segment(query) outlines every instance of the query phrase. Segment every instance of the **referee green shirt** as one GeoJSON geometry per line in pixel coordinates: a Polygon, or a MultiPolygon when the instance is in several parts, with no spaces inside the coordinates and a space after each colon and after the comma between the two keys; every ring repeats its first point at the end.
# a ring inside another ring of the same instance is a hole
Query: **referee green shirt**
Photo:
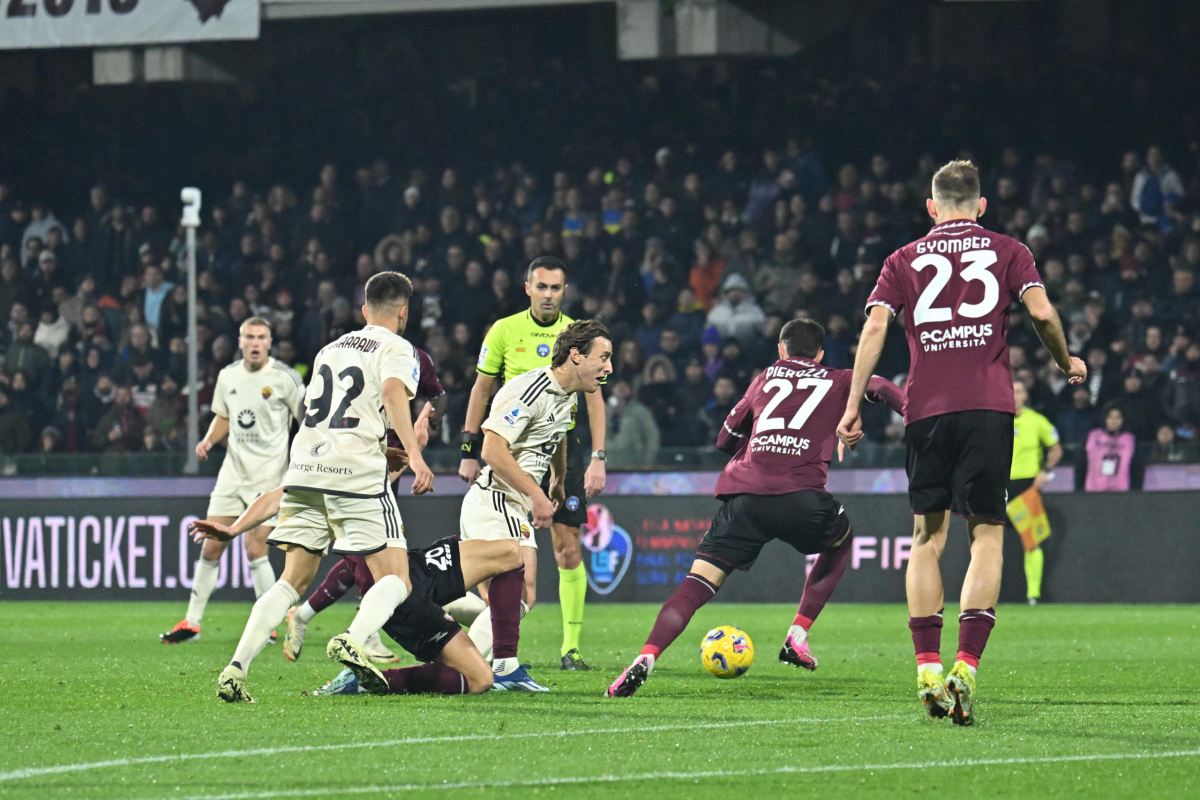
{"type": "Polygon", "coordinates": [[[499,320],[491,327],[484,341],[477,363],[477,371],[484,375],[501,378],[505,382],[538,368],[550,366],[554,343],[559,332],[574,321],[561,312],[553,322],[543,324],[533,316],[530,309],[499,320]]]}
{"type": "Polygon", "coordinates": [[[1041,468],[1044,448],[1049,448],[1059,443],[1059,436],[1052,423],[1045,416],[1027,407],[1014,418],[1014,441],[1013,458],[1009,480],[1031,479],[1035,477],[1041,468]]]}

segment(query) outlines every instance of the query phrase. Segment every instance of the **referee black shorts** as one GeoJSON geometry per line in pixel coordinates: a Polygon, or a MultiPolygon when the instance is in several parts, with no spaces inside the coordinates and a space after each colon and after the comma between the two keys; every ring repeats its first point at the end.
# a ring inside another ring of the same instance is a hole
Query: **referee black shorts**
{"type": "Polygon", "coordinates": [[[1007,486],[1011,469],[1014,438],[1014,414],[993,410],[970,410],[944,414],[915,421],[906,427],[906,469],[909,481],[910,506],[915,515],[948,511],[960,517],[975,517],[990,523],[1003,525],[1007,517],[1007,486]]]}
{"type": "Polygon", "coordinates": [[[697,549],[696,558],[710,563],[727,573],[735,569],[748,570],[754,563],[765,545],[776,538],[804,554],[816,554],[842,541],[851,526],[841,504],[830,493],[813,490],[802,490],[779,495],[738,494],[727,500],[716,513],[711,527],[697,549]]]}
{"type": "MultiPolygon", "coordinates": [[[[578,433],[578,427],[567,432],[566,436],[567,452],[567,469],[564,483],[566,502],[556,512],[553,518],[553,523],[580,529],[587,519],[587,499],[584,484],[585,467],[590,461],[590,453],[586,459],[578,433]]],[[[548,492],[551,472],[547,471],[542,484],[542,489],[548,492]]]]}

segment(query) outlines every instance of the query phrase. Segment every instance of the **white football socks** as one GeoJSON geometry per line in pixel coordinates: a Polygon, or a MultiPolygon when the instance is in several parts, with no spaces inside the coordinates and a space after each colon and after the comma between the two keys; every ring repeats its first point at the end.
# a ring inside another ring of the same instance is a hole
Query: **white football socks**
{"type": "Polygon", "coordinates": [[[498,676],[505,676],[510,674],[516,670],[520,665],[519,658],[511,657],[513,658],[504,658],[496,659],[493,665],[493,673],[498,676]]]}
{"type": "Polygon", "coordinates": [[[347,632],[361,643],[380,630],[392,615],[398,605],[404,602],[408,595],[408,589],[402,579],[396,575],[388,575],[377,581],[363,597],[358,611],[347,632]]]}
{"type": "Polygon", "coordinates": [[[201,557],[196,563],[192,589],[187,610],[186,618],[189,623],[196,627],[200,627],[208,600],[214,590],[218,575],[219,567],[219,561],[211,561],[201,557]]]}
{"type": "MultiPolygon", "coordinates": [[[[493,644],[493,636],[491,620],[491,611],[490,606],[482,610],[470,625],[468,635],[479,651],[486,659],[490,658],[493,644]]],[[[526,603],[522,600],[520,614],[522,620],[529,611],[526,603]]]]}
{"type": "Polygon", "coordinates": [[[918,664],[918,678],[923,671],[928,671],[938,676],[943,676],[943,665],[940,663],[932,663],[918,664]]]}
{"type": "Polygon", "coordinates": [[[274,585],[276,579],[267,555],[255,560],[249,561],[249,565],[256,597],[260,597],[274,585]]]}
{"type": "Polygon", "coordinates": [[[311,606],[308,601],[306,601],[297,607],[295,617],[301,622],[305,624],[309,623],[315,616],[317,613],[311,606]]]}
{"type": "Polygon", "coordinates": [[[255,603],[232,660],[238,664],[242,670],[248,672],[250,664],[266,645],[272,632],[285,619],[288,609],[299,600],[298,592],[287,582],[280,579],[266,592],[255,603]]]}
{"type": "Polygon", "coordinates": [[[794,624],[788,628],[788,635],[793,636],[797,639],[800,644],[802,644],[807,640],[808,633],[802,626],[794,624]]]}
{"type": "Polygon", "coordinates": [[[444,606],[444,610],[458,623],[470,626],[487,607],[486,602],[476,594],[468,592],[465,596],[444,606]]]}

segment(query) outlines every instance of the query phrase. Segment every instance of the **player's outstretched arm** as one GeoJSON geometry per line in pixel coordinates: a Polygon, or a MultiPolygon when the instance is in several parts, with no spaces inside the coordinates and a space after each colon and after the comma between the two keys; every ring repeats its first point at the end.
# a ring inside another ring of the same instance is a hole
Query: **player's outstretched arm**
{"type": "Polygon", "coordinates": [[[206,461],[210,450],[216,444],[224,440],[229,431],[229,419],[219,415],[215,415],[205,436],[196,446],[196,456],[201,461],[206,461]]]}
{"type": "Polygon", "coordinates": [[[284,488],[280,487],[261,495],[230,525],[225,525],[208,520],[194,520],[189,527],[189,532],[193,534],[194,541],[199,542],[205,539],[227,542],[246,532],[259,526],[278,513],[284,488]]]}
{"type": "Polygon", "coordinates": [[[496,377],[477,372],[476,380],[471,391],[463,427],[463,455],[459,470],[460,478],[469,483],[473,483],[481,473],[479,442],[467,442],[468,435],[479,436],[488,400],[490,400],[496,377]]]}
{"type": "MultiPolygon", "coordinates": [[[[602,389],[584,395],[589,417],[589,427],[594,451],[605,450],[607,419],[602,391],[602,389]]],[[[606,463],[599,459],[590,459],[584,476],[585,493],[588,498],[596,496],[603,492],[606,484],[606,463]]]]}
{"type": "Polygon", "coordinates": [[[534,528],[550,528],[554,512],[553,505],[537,483],[522,469],[509,449],[509,443],[504,437],[493,431],[485,429],[482,453],[490,468],[508,484],[530,499],[534,528]]]}
{"type": "Polygon", "coordinates": [[[389,420],[409,457],[409,465],[414,474],[413,495],[419,495],[431,491],[433,487],[433,475],[424,461],[411,416],[409,402],[411,398],[403,382],[396,378],[388,378],[383,383],[382,390],[384,406],[389,420]]]}
{"type": "Polygon", "coordinates": [[[1062,372],[1069,376],[1069,383],[1077,384],[1086,379],[1087,372],[1084,360],[1070,355],[1059,315],[1047,296],[1045,289],[1039,286],[1034,286],[1027,289],[1021,296],[1021,300],[1029,312],[1036,332],[1062,372]]]}
{"type": "Polygon", "coordinates": [[[860,337],[857,350],[851,387],[845,412],[837,430],[838,439],[853,449],[863,437],[862,425],[859,410],[875,368],[882,352],[892,315],[889,309],[881,305],[871,306],[869,315],[860,337]]]}

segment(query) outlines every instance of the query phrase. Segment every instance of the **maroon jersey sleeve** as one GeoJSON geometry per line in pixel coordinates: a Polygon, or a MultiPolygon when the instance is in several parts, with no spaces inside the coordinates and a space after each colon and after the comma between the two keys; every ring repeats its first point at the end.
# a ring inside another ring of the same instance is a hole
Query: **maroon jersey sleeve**
{"type": "Polygon", "coordinates": [[[869,381],[866,395],[869,402],[884,402],[894,411],[900,414],[904,414],[904,404],[905,400],[903,391],[889,380],[878,376],[872,376],[869,381]]]}
{"type": "Polygon", "coordinates": [[[747,443],[754,417],[752,399],[760,393],[765,372],[755,379],[745,394],[732,409],[719,432],[716,447],[723,452],[733,455],[747,443]]]}
{"type": "Polygon", "coordinates": [[[437,376],[435,366],[429,354],[418,348],[417,351],[420,369],[420,376],[417,390],[419,395],[431,400],[444,394],[444,388],[437,376]]]}
{"type": "Polygon", "coordinates": [[[718,479],[716,493],[719,498],[738,494],[775,495],[804,490],[824,490],[829,462],[834,450],[837,424],[845,407],[852,376],[852,371],[830,369],[802,357],[779,360],[761,374],[727,418],[718,443],[733,456],[718,479]]]}
{"type": "Polygon", "coordinates": [[[1007,271],[1007,285],[1012,296],[1019,299],[1027,289],[1033,286],[1045,288],[1036,266],[1034,258],[1031,252],[1024,244],[1017,243],[1012,249],[1012,258],[1007,271]]]}
{"type": "Polygon", "coordinates": [[[868,316],[873,305],[887,307],[893,316],[898,316],[903,308],[907,305],[904,294],[905,284],[899,271],[897,254],[894,254],[885,260],[875,287],[868,299],[865,309],[868,316]]]}

